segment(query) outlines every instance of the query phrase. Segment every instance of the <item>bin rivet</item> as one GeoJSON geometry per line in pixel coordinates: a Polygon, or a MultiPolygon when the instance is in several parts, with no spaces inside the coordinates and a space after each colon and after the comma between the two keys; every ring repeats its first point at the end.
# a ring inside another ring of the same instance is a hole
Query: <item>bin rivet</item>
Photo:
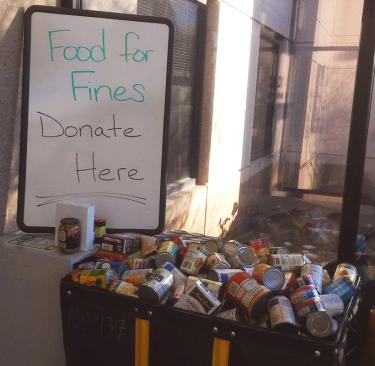
{"type": "Polygon", "coordinates": [[[212,331],[214,332],[212,333],[217,333],[218,332],[218,328],[217,327],[213,327],[212,331]]]}
{"type": "Polygon", "coordinates": [[[236,333],[233,331],[230,332],[230,337],[233,338],[237,337],[236,336],[236,333]]]}
{"type": "Polygon", "coordinates": [[[72,293],[69,289],[67,292],[67,296],[68,294],[70,296],[72,293]]]}
{"type": "Polygon", "coordinates": [[[138,313],[139,310],[136,306],[134,309],[134,312],[138,313]]]}
{"type": "Polygon", "coordinates": [[[149,318],[150,317],[152,316],[152,312],[150,309],[147,314],[148,314],[149,318]]]}
{"type": "Polygon", "coordinates": [[[314,353],[315,357],[319,358],[321,354],[320,351],[316,350],[314,353]]]}

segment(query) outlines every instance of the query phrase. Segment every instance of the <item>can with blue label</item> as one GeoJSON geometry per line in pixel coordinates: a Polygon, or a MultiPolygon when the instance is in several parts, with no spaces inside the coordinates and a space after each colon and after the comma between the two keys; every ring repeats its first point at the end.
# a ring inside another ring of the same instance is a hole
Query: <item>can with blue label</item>
{"type": "Polygon", "coordinates": [[[208,278],[210,280],[218,282],[225,283],[233,276],[238,273],[243,272],[242,270],[238,269],[214,269],[209,271],[208,278]]]}
{"type": "Polygon", "coordinates": [[[336,281],[332,282],[329,286],[324,289],[324,293],[327,294],[337,294],[343,300],[344,304],[347,304],[355,294],[356,292],[356,288],[348,277],[342,277],[336,281]]]}

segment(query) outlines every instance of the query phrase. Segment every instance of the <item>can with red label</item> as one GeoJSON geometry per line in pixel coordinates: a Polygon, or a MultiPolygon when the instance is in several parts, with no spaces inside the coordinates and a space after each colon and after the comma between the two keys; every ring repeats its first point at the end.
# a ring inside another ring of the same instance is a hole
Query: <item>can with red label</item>
{"type": "Polygon", "coordinates": [[[229,299],[239,306],[245,311],[247,315],[254,317],[259,317],[267,311],[267,303],[272,294],[267,288],[259,284],[256,280],[252,278],[245,272],[240,272],[242,273],[235,274],[228,282],[225,289],[225,293],[228,299],[229,299]]]}
{"type": "Polygon", "coordinates": [[[220,253],[214,253],[208,256],[206,263],[206,266],[208,270],[217,269],[229,269],[231,268],[229,263],[226,260],[224,254],[220,253]]]}
{"type": "Polygon", "coordinates": [[[337,266],[335,273],[333,277],[332,282],[334,282],[340,279],[340,278],[347,277],[354,285],[357,278],[358,274],[357,270],[355,266],[349,263],[342,263],[337,266]]]}
{"type": "Polygon", "coordinates": [[[284,284],[285,280],[284,273],[280,269],[276,267],[272,267],[266,264],[257,264],[253,269],[252,273],[252,277],[262,284],[270,290],[278,290],[282,288],[284,284]]]}
{"type": "Polygon", "coordinates": [[[123,281],[134,284],[135,285],[140,285],[145,282],[146,282],[148,276],[152,273],[152,269],[138,269],[134,270],[127,270],[123,272],[122,271],[121,280],[123,281]]]}
{"type": "Polygon", "coordinates": [[[155,259],[155,263],[157,267],[161,267],[164,263],[169,262],[173,264],[175,264],[177,257],[179,249],[178,245],[172,241],[168,240],[169,241],[163,241],[160,245],[155,259]]]}
{"type": "Polygon", "coordinates": [[[311,275],[314,282],[317,290],[320,295],[322,293],[323,275],[323,269],[321,265],[310,263],[305,263],[301,268],[301,276],[306,275],[311,275]]]}
{"type": "Polygon", "coordinates": [[[319,295],[316,289],[315,285],[311,284],[300,288],[293,292],[290,296],[290,300],[294,307],[299,318],[304,318],[309,314],[315,311],[323,311],[325,310],[320,300],[319,295]]]}
{"type": "Polygon", "coordinates": [[[264,238],[259,238],[257,239],[252,240],[247,244],[252,248],[253,248],[258,258],[262,257],[266,257],[270,254],[269,249],[270,245],[268,240],[264,238]]]}
{"type": "Polygon", "coordinates": [[[270,299],[268,303],[268,311],[270,319],[271,328],[276,329],[296,332],[296,321],[292,305],[287,297],[283,296],[275,296],[270,299]]]}

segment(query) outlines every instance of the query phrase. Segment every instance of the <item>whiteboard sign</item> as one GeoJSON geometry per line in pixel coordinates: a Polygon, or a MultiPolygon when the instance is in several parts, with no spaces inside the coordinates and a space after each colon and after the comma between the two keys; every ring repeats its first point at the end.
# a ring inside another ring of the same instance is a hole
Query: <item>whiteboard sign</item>
{"type": "Polygon", "coordinates": [[[165,182],[167,135],[169,105],[173,27],[168,19],[38,6],[33,6],[25,13],[25,33],[20,175],[18,210],[18,224],[25,232],[48,232],[54,229],[55,209],[56,203],[65,200],[91,203],[96,206],[96,214],[107,216],[107,227],[113,231],[123,231],[127,230],[151,233],[160,231],[164,225],[165,209],[165,182]]]}

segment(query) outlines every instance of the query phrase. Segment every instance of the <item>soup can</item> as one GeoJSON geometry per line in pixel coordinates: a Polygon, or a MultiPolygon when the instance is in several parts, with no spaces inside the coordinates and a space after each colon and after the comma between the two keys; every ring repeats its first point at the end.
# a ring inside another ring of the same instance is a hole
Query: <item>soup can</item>
{"type": "Polygon", "coordinates": [[[309,298],[300,302],[296,304],[293,304],[297,315],[300,318],[304,318],[310,314],[314,312],[321,311],[325,311],[325,310],[321,302],[319,297],[312,297],[314,298],[309,298]]]}
{"type": "Polygon", "coordinates": [[[215,269],[209,271],[208,278],[210,280],[219,282],[223,283],[227,283],[229,279],[233,276],[238,273],[243,273],[243,271],[239,269],[215,269]]]}
{"type": "Polygon", "coordinates": [[[356,288],[348,277],[343,277],[333,282],[327,287],[324,289],[324,293],[327,294],[337,294],[343,300],[344,304],[347,304],[355,294],[356,292],[356,288]]]}
{"type": "Polygon", "coordinates": [[[258,258],[262,257],[266,257],[270,254],[269,249],[270,245],[268,240],[264,238],[260,238],[256,239],[249,241],[248,245],[252,248],[253,248],[258,258]]]}
{"type": "Polygon", "coordinates": [[[137,269],[135,270],[127,270],[123,272],[122,271],[121,280],[135,285],[140,285],[146,282],[147,277],[152,273],[152,269],[137,269]]]}
{"type": "Polygon", "coordinates": [[[95,269],[93,270],[84,270],[80,271],[79,282],[82,285],[98,287],[103,288],[107,288],[113,280],[118,280],[118,275],[114,270],[110,269],[95,269]]]}
{"type": "Polygon", "coordinates": [[[211,255],[218,252],[220,248],[220,244],[219,240],[209,239],[204,239],[202,244],[205,249],[207,250],[209,255],[211,255]]]}
{"type": "Polygon", "coordinates": [[[276,267],[272,267],[266,264],[257,264],[253,269],[252,273],[252,277],[262,284],[270,290],[278,290],[282,288],[284,284],[285,280],[284,273],[280,269],[276,267]]]}
{"type": "Polygon", "coordinates": [[[224,254],[220,253],[214,253],[208,256],[206,263],[206,266],[208,270],[217,269],[229,269],[231,268],[229,263],[226,260],[224,254]]]}
{"type": "Polygon", "coordinates": [[[169,262],[175,264],[177,257],[179,249],[178,245],[172,241],[170,241],[172,240],[162,241],[159,248],[155,259],[155,263],[157,267],[161,267],[164,263],[169,262]]]}
{"type": "Polygon", "coordinates": [[[296,321],[292,305],[289,300],[286,296],[275,296],[270,299],[268,303],[268,311],[270,319],[271,328],[275,329],[296,331],[296,321]]]}
{"type": "Polygon", "coordinates": [[[224,255],[228,263],[230,264],[231,268],[240,269],[246,267],[251,267],[256,263],[257,259],[254,249],[246,245],[244,245],[239,242],[234,240],[230,240],[221,246],[221,251],[224,255]]]}
{"type": "Polygon", "coordinates": [[[234,321],[242,322],[244,317],[242,315],[239,309],[237,308],[232,308],[216,314],[216,317],[229,320],[234,321]]]}
{"type": "Polygon", "coordinates": [[[268,263],[272,266],[276,266],[280,267],[283,272],[286,271],[292,271],[299,270],[305,263],[304,256],[300,254],[273,254],[268,257],[268,263]]]}
{"type": "Polygon", "coordinates": [[[317,264],[307,263],[301,267],[301,276],[306,275],[311,275],[314,282],[317,290],[320,295],[322,293],[323,275],[323,267],[317,264]]]}
{"type": "Polygon", "coordinates": [[[130,296],[135,297],[137,297],[138,289],[138,287],[137,287],[132,284],[131,283],[120,280],[113,280],[108,289],[110,292],[114,292],[118,294],[130,296]]]}
{"type": "Polygon", "coordinates": [[[325,338],[333,335],[337,331],[338,327],[338,322],[334,319],[325,311],[317,311],[308,315],[306,321],[306,327],[309,333],[313,336],[321,338],[325,338]]]}
{"type": "Polygon", "coordinates": [[[199,271],[203,268],[206,262],[207,258],[207,254],[208,254],[206,250],[202,248],[200,249],[195,249],[194,245],[193,247],[189,246],[187,251],[182,261],[180,268],[181,271],[185,273],[193,275],[197,275],[199,271]]]}
{"type": "Polygon", "coordinates": [[[310,284],[299,288],[290,294],[290,299],[293,305],[295,305],[299,303],[307,300],[311,298],[319,297],[319,295],[314,284],[310,284]]]}
{"type": "Polygon", "coordinates": [[[333,277],[332,282],[334,282],[344,277],[348,278],[352,283],[353,284],[355,284],[358,274],[357,270],[355,266],[349,263],[342,263],[337,266],[335,273],[333,277]]]}
{"type": "Polygon", "coordinates": [[[225,293],[228,298],[243,309],[247,315],[257,318],[267,312],[267,303],[272,294],[267,288],[261,285],[254,279],[244,272],[233,275],[226,285],[225,293]]]}
{"type": "Polygon", "coordinates": [[[160,303],[165,295],[172,286],[173,284],[173,277],[172,273],[167,270],[163,268],[158,268],[148,277],[147,281],[140,286],[138,290],[138,294],[141,299],[145,299],[150,300],[157,303],[160,303]]]}
{"type": "Polygon", "coordinates": [[[320,295],[320,298],[323,306],[329,315],[333,317],[343,314],[344,310],[344,303],[340,297],[336,294],[326,294],[324,295],[320,295]]]}

